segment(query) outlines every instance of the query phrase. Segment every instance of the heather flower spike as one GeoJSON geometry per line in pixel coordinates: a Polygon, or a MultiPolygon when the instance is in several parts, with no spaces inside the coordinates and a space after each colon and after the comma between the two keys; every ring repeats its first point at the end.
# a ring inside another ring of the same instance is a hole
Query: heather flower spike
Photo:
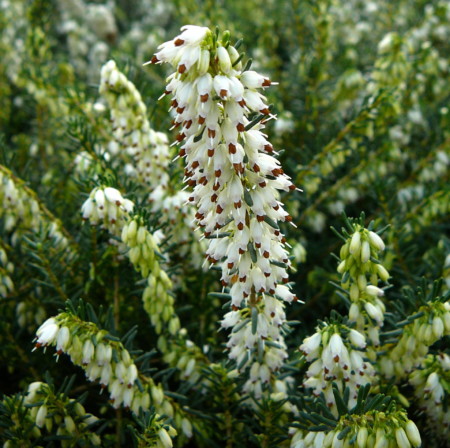
{"type": "Polygon", "coordinates": [[[165,94],[172,96],[171,109],[174,114],[173,127],[179,130],[174,144],[180,144],[179,156],[185,159],[185,181],[192,190],[188,200],[198,208],[195,218],[209,244],[205,257],[212,265],[219,264],[222,272],[222,283],[231,300],[232,311],[226,315],[222,323],[223,328],[234,327],[228,345],[231,358],[236,360],[239,370],[247,367],[258,358],[259,364],[253,385],[260,391],[260,381],[265,382],[267,366],[272,372],[281,367],[287,355],[281,329],[286,320],[283,303],[298,300],[287,284],[290,263],[284,237],[279,228],[279,222],[292,221],[280,200],[280,191],[292,191],[297,189],[274,156],[274,149],[263,130],[266,122],[274,117],[261,90],[271,86],[270,80],[254,71],[244,71],[238,51],[229,42],[229,32],[223,33],[222,39],[205,27],[189,25],[183,27],[180,35],[160,46],[150,63],[170,63],[176,71],[168,77],[165,94]],[[268,347],[267,340],[275,343],[268,347]]]}

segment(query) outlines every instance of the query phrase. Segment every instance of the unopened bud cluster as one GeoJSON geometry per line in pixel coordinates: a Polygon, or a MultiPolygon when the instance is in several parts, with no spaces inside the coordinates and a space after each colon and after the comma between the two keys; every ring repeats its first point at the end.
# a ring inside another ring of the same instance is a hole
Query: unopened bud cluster
{"type": "Polygon", "coordinates": [[[402,379],[417,366],[419,366],[423,359],[427,354],[430,346],[443,337],[450,335],[450,301],[442,302],[438,300],[429,302],[417,310],[420,316],[416,318],[410,323],[404,326],[402,335],[396,345],[392,344],[385,346],[386,354],[381,357],[379,362],[380,370],[387,378],[393,378],[402,379]]]}
{"type": "Polygon", "coordinates": [[[160,256],[160,252],[155,239],[144,224],[142,218],[135,216],[122,228],[122,241],[129,247],[128,256],[131,262],[144,278],[148,278],[148,283],[143,294],[143,299],[144,307],[148,314],[157,333],[161,334],[163,327],[167,327],[170,334],[175,335],[180,327],[180,322],[174,311],[174,299],[171,293],[173,286],[171,281],[166,273],[161,267],[158,260],[160,256]]]}
{"type": "Polygon", "coordinates": [[[168,77],[165,94],[172,96],[171,106],[175,114],[173,125],[180,130],[176,140],[181,146],[179,155],[185,159],[185,181],[193,190],[188,200],[197,207],[196,220],[209,242],[206,257],[211,264],[220,264],[222,272],[222,284],[228,288],[234,312],[224,319],[223,327],[234,327],[228,346],[231,358],[236,359],[241,368],[268,357],[269,363],[264,364],[271,369],[278,369],[286,355],[284,342],[280,330],[285,318],[282,304],[275,306],[272,301],[284,300],[290,302],[297,299],[286,286],[282,291],[278,285],[288,282],[287,268],[291,265],[284,245],[285,241],[277,222],[291,220],[279,199],[279,190],[287,191],[296,189],[273,155],[274,149],[263,132],[264,122],[273,117],[260,90],[272,85],[270,80],[254,71],[243,71],[238,51],[230,44],[228,31],[224,33],[221,40],[207,28],[189,25],[182,28],[182,33],[172,40],[161,45],[151,63],[170,63],[177,71],[168,77]],[[257,312],[250,320],[241,314],[257,312]],[[274,343],[270,346],[265,344],[266,337],[274,343]],[[251,123],[253,113],[260,118],[251,123]],[[243,306],[252,309],[238,311],[243,306]]]}
{"type": "Polygon", "coordinates": [[[28,392],[24,399],[23,403],[28,409],[31,418],[34,422],[36,426],[36,436],[42,436],[46,432],[49,434],[55,434],[61,437],[61,447],[72,447],[75,439],[80,444],[85,444],[91,446],[98,446],[102,443],[100,437],[91,429],[87,427],[98,421],[98,418],[86,412],[82,404],[75,400],[70,398],[63,394],[56,395],[48,384],[41,382],[33,382],[28,387],[28,392]]]}
{"type": "Polygon", "coordinates": [[[427,426],[436,431],[442,436],[442,440],[449,440],[450,436],[450,398],[449,394],[450,388],[450,356],[444,353],[436,355],[428,355],[422,363],[421,368],[413,371],[409,377],[409,382],[414,388],[414,392],[421,410],[425,412],[427,419],[427,426]]]}
{"type": "Polygon", "coordinates": [[[117,68],[115,61],[110,60],[102,67],[101,74],[100,93],[107,100],[111,113],[112,131],[114,138],[109,144],[109,149],[112,155],[116,156],[120,150],[124,150],[134,160],[130,171],[135,173],[140,181],[146,183],[152,190],[158,186],[166,188],[169,181],[167,169],[170,160],[167,136],[163,133],[155,132],[150,126],[147,116],[147,108],[134,84],[117,68]]]}
{"type": "Polygon", "coordinates": [[[107,389],[110,395],[110,401],[115,408],[122,406],[129,408],[137,414],[140,408],[146,410],[152,405],[159,409],[164,408],[164,394],[161,386],[155,386],[151,380],[147,388],[137,385],[138,371],[131,356],[119,341],[111,340],[105,330],[99,330],[95,324],[83,321],[69,312],[65,312],[48,319],[39,327],[36,333],[36,347],[54,346],[58,355],[65,353],[70,356],[72,362],[85,370],[86,377],[91,381],[98,381],[101,387],[107,389]]]}
{"type": "Polygon", "coordinates": [[[130,200],[123,198],[121,193],[116,188],[101,186],[93,189],[88,198],[83,204],[81,209],[83,221],[89,221],[91,225],[98,225],[115,235],[119,235],[124,225],[133,209],[134,205],[130,200]]]}
{"type": "Polygon", "coordinates": [[[383,251],[385,247],[384,243],[378,234],[355,223],[353,233],[340,250],[340,262],[337,269],[342,276],[341,284],[343,288],[347,290],[351,301],[351,306],[349,312],[349,322],[355,322],[358,331],[367,335],[369,339],[375,346],[379,345],[379,330],[384,322],[385,305],[381,299],[384,295],[384,291],[378,287],[379,280],[387,282],[390,274],[378,260],[379,253],[383,251]]]}
{"type": "Polygon", "coordinates": [[[359,332],[342,324],[330,324],[318,328],[315,334],[305,339],[300,347],[307,361],[311,363],[306,374],[307,379],[303,383],[304,387],[313,389],[313,393],[316,397],[323,393],[328,406],[333,413],[337,415],[337,411],[331,383],[336,382],[342,393],[342,381],[350,389],[349,406],[353,407],[356,403],[359,388],[364,385],[372,383],[375,372],[372,365],[364,352],[366,345],[365,337],[359,332]]]}
{"type": "Polygon", "coordinates": [[[362,414],[352,414],[341,416],[337,425],[334,430],[327,432],[311,432],[298,431],[294,433],[291,443],[291,448],[342,448],[351,446],[356,448],[417,448],[421,446],[421,436],[414,422],[408,419],[407,413],[403,410],[397,410],[393,407],[389,407],[385,412],[375,410],[362,414]]]}

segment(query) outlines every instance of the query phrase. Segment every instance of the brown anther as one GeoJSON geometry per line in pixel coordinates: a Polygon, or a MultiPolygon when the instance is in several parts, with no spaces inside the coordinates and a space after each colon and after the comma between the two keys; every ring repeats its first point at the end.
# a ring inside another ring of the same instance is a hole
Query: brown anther
{"type": "Polygon", "coordinates": [[[178,103],[176,99],[173,99],[171,103],[171,106],[174,108],[178,107],[178,103]]]}
{"type": "Polygon", "coordinates": [[[262,84],[262,87],[267,87],[271,86],[271,82],[270,79],[266,78],[265,78],[262,84]]]}
{"type": "Polygon", "coordinates": [[[262,286],[258,292],[260,293],[264,293],[265,292],[265,288],[263,287],[262,286]]]}
{"type": "Polygon", "coordinates": [[[243,293],[243,297],[246,298],[250,295],[244,291],[243,293]]]}
{"type": "Polygon", "coordinates": [[[265,115],[269,115],[270,114],[270,110],[267,108],[263,108],[265,109],[261,109],[259,112],[265,115]]]}
{"type": "Polygon", "coordinates": [[[191,126],[193,122],[191,121],[193,120],[189,120],[184,122],[184,127],[187,129],[189,129],[191,126]]]}
{"type": "Polygon", "coordinates": [[[245,282],[247,277],[244,275],[244,276],[239,278],[240,283],[241,282],[245,282]]]}
{"type": "Polygon", "coordinates": [[[221,174],[222,174],[220,169],[216,170],[215,171],[215,177],[217,177],[217,178],[221,176],[221,174]]]}
{"type": "Polygon", "coordinates": [[[273,209],[277,211],[280,207],[279,206],[277,203],[274,207],[273,205],[273,209]]]}
{"type": "Polygon", "coordinates": [[[245,131],[245,127],[243,123],[238,123],[236,127],[239,132],[243,132],[245,131]]]}
{"type": "Polygon", "coordinates": [[[339,358],[340,360],[339,355],[336,355],[336,357],[335,355],[333,359],[335,362],[339,362],[339,358]]]}
{"type": "Polygon", "coordinates": [[[291,222],[293,218],[292,217],[291,215],[287,215],[285,218],[286,221],[291,222]]]}
{"type": "Polygon", "coordinates": [[[346,370],[350,369],[349,368],[348,365],[344,365],[343,369],[346,370]]]}
{"type": "Polygon", "coordinates": [[[237,306],[233,305],[232,306],[232,310],[234,311],[238,311],[239,309],[237,306]]]}
{"type": "Polygon", "coordinates": [[[195,218],[198,220],[200,220],[204,219],[204,215],[202,213],[198,212],[195,214],[195,218]]]}
{"type": "Polygon", "coordinates": [[[229,92],[225,89],[221,89],[219,93],[219,94],[222,98],[226,98],[226,97],[228,93],[229,92]]]}
{"type": "Polygon", "coordinates": [[[216,132],[215,130],[212,130],[208,128],[208,137],[213,138],[215,138],[216,132]]]}
{"type": "Polygon", "coordinates": [[[156,55],[154,55],[151,60],[151,63],[154,64],[158,63],[159,61],[159,60],[156,55]]]}
{"type": "Polygon", "coordinates": [[[231,262],[227,264],[228,269],[232,269],[234,265],[234,264],[235,263],[231,262]]]}
{"type": "Polygon", "coordinates": [[[192,196],[190,196],[188,200],[190,201],[188,202],[194,202],[195,200],[196,199],[192,196]]]}
{"type": "Polygon", "coordinates": [[[242,203],[240,200],[238,202],[234,202],[234,208],[237,209],[241,207],[242,203]]]}
{"type": "Polygon", "coordinates": [[[246,103],[244,99],[241,100],[237,103],[242,107],[246,106],[246,103]]]}
{"type": "Polygon", "coordinates": [[[200,125],[204,124],[204,123],[206,119],[206,117],[200,116],[199,115],[198,122],[200,125]]]}
{"type": "Polygon", "coordinates": [[[206,231],[205,230],[204,235],[206,238],[210,236],[211,234],[211,232],[206,231]]]}
{"type": "Polygon", "coordinates": [[[244,223],[241,222],[240,221],[237,225],[238,230],[243,230],[244,226],[244,223]]]}
{"type": "Polygon", "coordinates": [[[216,223],[214,228],[215,230],[219,230],[222,226],[218,223],[216,223]]]}
{"type": "Polygon", "coordinates": [[[184,44],[186,42],[182,39],[178,38],[174,41],[174,45],[176,46],[180,46],[184,44]]]}
{"type": "Polygon", "coordinates": [[[180,142],[186,137],[184,133],[180,133],[176,138],[177,141],[180,142]]]}
{"type": "Polygon", "coordinates": [[[183,64],[182,64],[178,66],[178,71],[181,75],[182,74],[186,71],[186,66],[183,64]]]}
{"type": "Polygon", "coordinates": [[[221,280],[222,287],[223,286],[225,287],[228,286],[228,284],[225,280],[221,280]]]}
{"type": "Polygon", "coordinates": [[[60,349],[58,350],[57,351],[57,355],[62,355],[63,351],[60,349]]]}
{"type": "Polygon", "coordinates": [[[229,143],[228,147],[230,155],[231,154],[235,154],[237,150],[236,145],[232,144],[234,143],[229,143]]]}
{"type": "Polygon", "coordinates": [[[215,203],[217,200],[218,199],[218,195],[214,193],[211,197],[211,199],[210,197],[211,202],[215,203]]]}
{"type": "Polygon", "coordinates": [[[294,302],[298,302],[298,300],[299,300],[297,296],[294,296],[293,299],[294,302]]]}
{"type": "Polygon", "coordinates": [[[257,249],[261,248],[261,242],[255,242],[255,246],[257,249]]]}
{"type": "Polygon", "coordinates": [[[192,169],[196,169],[199,165],[199,163],[196,159],[194,162],[193,160],[192,166],[191,164],[192,169]]]}
{"type": "Polygon", "coordinates": [[[284,277],[283,279],[282,277],[282,282],[286,284],[287,283],[289,282],[289,278],[288,277],[284,277]]]}
{"type": "Polygon", "coordinates": [[[202,103],[207,102],[209,98],[209,94],[207,93],[203,95],[200,95],[200,99],[202,103]]]}
{"type": "Polygon", "coordinates": [[[253,170],[256,172],[260,172],[260,168],[258,164],[257,166],[256,162],[253,166],[253,170]]]}
{"type": "Polygon", "coordinates": [[[200,184],[206,185],[207,181],[207,180],[206,176],[202,176],[198,181],[199,185],[200,184]]]}
{"type": "Polygon", "coordinates": [[[236,173],[236,174],[243,173],[244,169],[242,164],[240,163],[236,163],[232,165],[234,166],[233,167],[236,173]]]}
{"type": "Polygon", "coordinates": [[[223,211],[223,209],[220,205],[219,203],[216,208],[216,212],[219,214],[221,214],[223,211]]]}
{"type": "Polygon", "coordinates": [[[267,152],[272,153],[273,151],[273,146],[270,144],[266,144],[263,149],[267,152]]]}
{"type": "Polygon", "coordinates": [[[273,312],[272,311],[270,315],[272,318],[275,317],[275,313],[273,312]]]}
{"type": "Polygon", "coordinates": [[[277,168],[273,170],[272,171],[273,176],[274,176],[278,177],[277,176],[282,174],[282,170],[277,168]]]}
{"type": "Polygon", "coordinates": [[[240,248],[239,249],[238,251],[240,255],[244,254],[245,252],[246,251],[240,248]]]}
{"type": "Polygon", "coordinates": [[[259,186],[262,188],[266,187],[267,183],[264,181],[263,181],[259,183],[259,186]]]}
{"type": "Polygon", "coordinates": [[[289,190],[293,191],[296,190],[296,186],[293,184],[292,183],[289,187],[289,190]]]}
{"type": "Polygon", "coordinates": [[[269,292],[269,294],[274,295],[275,294],[275,290],[274,289],[270,289],[269,292]]]}
{"type": "Polygon", "coordinates": [[[180,158],[181,157],[184,157],[186,154],[186,152],[184,148],[181,148],[178,154],[180,158]]]}
{"type": "Polygon", "coordinates": [[[264,220],[264,215],[257,215],[257,221],[259,222],[263,222],[264,220]]]}
{"type": "Polygon", "coordinates": [[[270,254],[268,251],[264,251],[263,253],[263,257],[265,258],[269,258],[270,254]]]}
{"type": "Polygon", "coordinates": [[[213,187],[213,191],[217,191],[220,187],[222,185],[218,182],[214,184],[213,187]]]}
{"type": "Polygon", "coordinates": [[[279,236],[280,235],[280,231],[278,230],[274,230],[274,234],[275,236],[279,236]]]}
{"type": "Polygon", "coordinates": [[[187,184],[192,187],[194,187],[196,185],[196,181],[191,179],[191,180],[188,181],[187,184]]]}
{"type": "Polygon", "coordinates": [[[264,272],[264,276],[268,278],[269,276],[270,278],[271,273],[269,272],[264,272]]]}
{"type": "Polygon", "coordinates": [[[185,108],[186,107],[178,107],[176,110],[176,111],[178,114],[182,114],[184,112],[185,108]]]}
{"type": "Polygon", "coordinates": [[[327,374],[329,373],[329,369],[326,367],[324,367],[324,371],[326,375],[327,374]]]}
{"type": "Polygon", "coordinates": [[[284,236],[281,240],[281,243],[285,244],[286,242],[287,241],[285,237],[284,236]]]}
{"type": "Polygon", "coordinates": [[[211,149],[208,149],[207,153],[208,157],[213,157],[215,149],[213,148],[209,148],[211,149]]]}

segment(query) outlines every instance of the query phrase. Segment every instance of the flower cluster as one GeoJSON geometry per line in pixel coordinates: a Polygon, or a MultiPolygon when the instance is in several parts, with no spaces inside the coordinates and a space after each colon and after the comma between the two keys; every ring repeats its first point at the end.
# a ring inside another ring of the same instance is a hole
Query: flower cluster
{"type": "Polygon", "coordinates": [[[56,246],[63,248],[68,247],[68,242],[62,231],[61,223],[53,217],[49,211],[41,204],[37,200],[34,192],[25,186],[24,182],[15,177],[8,169],[0,165],[0,217],[3,221],[4,228],[6,232],[13,232],[11,237],[13,244],[21,234],[28,231],[39,232],[42,228],[47,231],[49,238],[51,238],[56,246]]]}
{"type": "Polygon", "coordinates": [[[420,407],[426,414],[428,426],[442,435],[444,440],[449,438],[450,434],[450,411],[449,407],[450,403],[449,397],[450,385],[450,358],[446,353],[441,353],[437,355],[428,355],[422,363],[421,369],[413,371],[409,377],[409,383],[414,386],[416,396],[420,407]]]}
{"type": "Polygon", "coordinates": [[[367,335],[369,339],[375,346],[379,346],[379,330],[384,322],[385,305],[381,299],[385,292],[377,286],[379,280],[387,282],[390,274],[378,260],[379,253],[385,249],[384,243],[378,234],[364,228],[358,224],[354,224],[353,233],[341,248],[340,253],[340,262],[337,269],[342,276],[341,283],[342,287],[348,291],[351,302],[349,317],[350,322],[355,322],[358,331],[367,335]]]}
{"type": "Polygon", "coordinates": [[[101,438],[88,427],[97,421],[98,418],[88,413],[80,402],[70,398],[63,394],[55,394],[52,389],[48,384],[41,382],[33,382],[28,387],[28,392],[24,400],[24,405],[29,408],[30,416],[34,421],[39,433],[45,428],[51,435],[53,427],[57,427],[56,435],[61,437],[61,446],[66,447],[73,446],[73,440],[76,439],[80,443],[86,443],[90,445],[97,446],[101,445],[101,438]]]}
{"type": "Polygon", "coordinates": [[[124,347],[122,343],[111,336],[104,330],[99,330],[97,326],[91,322],[86,322],[69,312],[64,312],[45,321],[36,332],[36,347],[54,346],[58,355],[65,353],[69,355],[73,363],[83,368],[87,378],[91,381],[98,381],[102,388],[106,388],[110,395],[110,400],[115,408],[122,406],[129,408],[135,413],[139,413],[140,408],[146,410],[152,405],[159,410],[168,415],[173,415],[173,409],[170,403],[164,399],[164,393],[161,385],[156,385],[151,379],[140,376],[137,368],[130,354],[124,347]]]}
{"type": "MultiPolygon", "coordinates": [[[[152,212],[161,212],[162,216],[161,221],[170,223],[170,234],[180,249],[180,255],[185,256],[188,250],[186,243],[191,240],[195,227],[193,223],[194,216],[192,210],[188,205],[189,194],[176,188],[174,193],[170,181],[168,168],[170,160],[170,153],[167,136],[163,133],[154,131],[151,127],[147,117],[147,109],[137,88],[117,67],[114,61],[110,60],[103,66],[100,87],[100,93],[106,100],[110,109],[113,139],[108,144],[108,153],[115,160],[122,159],[126,164],[124,168],[125,174],[135,177],[145,189],[152,212]]],[[[199,261],[198,248],[193,245],[190,255],[199,261]]]]}
{"type": "Polygon", "coordinates": [[[450,335],[450,301],[442,302],[438,300],[428,302],[417,310],[417,316],[412,316],[411,322],[404,326],[402,334],[399,340],[396,344],[389,344],[384,348],[386,354],[380,357],[379,364],[380,371],[388,378],[402,379],[414,368],[420,365],[423,359],[428,353],[429,347],[444,336],[450,335]]]}
{"type": "Polygon", "coordinates": [[[101,224],[102,228],[106,229],[111,233],[115,235],[119,235],[123,227],[135,205],[129,200],[123,198],[121,193],[116,188],[100,186],[93,189],[88,198],[83,204],[81,210],[83,220],[88,221],[93,225],[101,224]]]}
{"type": "Polygon", "coordinates": [[[364,385],[371,384],[375,373],[373,366],[365,355],[366,341],[364,336],[359,332],[342,324],[327,324],[317,328],[317,332],[304,340],[300,348],[310,365],[306,374],[307,379],[303,383],[304,387],[313,389],[314,395],[318,396],[323,393],[328,406],[334,414],[338,414],[332,388],[333,380],[342,390],[342,380],[350,390],[349,406],[353,407],[356,403],[359,388],[364,385]]]}
{"type": "Polygon", "coordinates": [[[182,28],[182,33],[172,40],[161,45],[151,62],[156,63],[169,62],[176,70],[168,79],[165,94],[172,96],[171,106],[175,114],[174,128],[180,128],[176,140],[181,146],[179,155],[185,159],[185,181],[193,190],[188,200],[197,207],[196,220],[209,242],[206,257],[211,264],[221,264],[222,284],[228,288],[234,313],[225,318],[223,326],[234,327],[229,341],[230,355],[243,367],[254,363],[257,353],[279,359],[267,365],[271,369],[278,369],[286,356],[283,339],[279,331],[285,320],[282,302],[275,306],[272,302],[279,300],[289,302],[297,299],[287,286],[280,288],[280,284],[288,282],[287,268],[291,265],[284,245],[285,241],[277,222],[291,220],[279,199],[279,190],[287,191],[296,189],[273,155],[274,150],[263,131],[265,122],[272,117],[266,99],[259,90],[270,86],[272,81],[256,72],[243,69],[237,49],[230,44],[228,31],[224,33],[221,40],[207,28],[189,25],[182,28]],[[275,347],[265,344],[266,337],[271,340],[272,336],[276,337],[275,347]],[[242,317],[248,311],[253,318],[242,317]],[[242,306],[250,310],[238,311],[242,306]],[[272,308],[274,313],[264,311],[272,308]]]}
{"type": "Polygon", "coordinates": [[[375,410],[362,414],[348,414],[341,417],[335,429],[327,432],[315,431],[306,432],[302,431],[295,431],[291,443],[291,448],[341,448],[347,446],[356,446],[360,448],[384,447],[417,448],[421,446],[421,436],[414,422],[408,419],[407,414],[404,410],[398,410],[394,407],[390,407],[384,412],[375,410]]]}
{"type": "Polygon", "coordinates": [[[100,93],[107,101],[110,109],[113,139],[109,144],[108,149],[112,156],[120,156],[119,151],[124,151],[133,159],[133,163],[127,167],[127,173],[136,175],[141,182],[148,185],[152,190],[159,186],[166,189],[169,181],[167,169],[170,159],[167,137],[164,133],[156,132],[151,128],[147,116],[147,109],[136,86],[117,68],[115,61],[110,60],[102,67],[101,76],[100,93]]]}

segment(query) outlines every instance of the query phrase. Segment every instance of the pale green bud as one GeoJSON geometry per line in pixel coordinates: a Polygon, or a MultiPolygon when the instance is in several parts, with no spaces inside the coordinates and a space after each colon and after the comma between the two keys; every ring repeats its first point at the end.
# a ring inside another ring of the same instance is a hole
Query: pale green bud
{"type": "Polygon", "coordinates": [[[362,263],[366,263],[370,258],[370,246],[368,241],[364,241],[362,242],[361,251],[361,261],[362,263]]]}
{"type": "Polygon", "coordinates": [[[230,56],[228,52],[224,47],[220,46],[217,49],[217,55],[219,63],[220,68],[225,74],[229,73],[232,67],[230,56]]]}
{"type": "Polygon", "coordinates": [[[361,427],[363,428],[359,428],[357,436],[357,442],[358,448],[365,448],[368,436],[368,431],[366,427],[361,427]]]}
{"type": "Polygon", "coordinates": [[[385,245],[383,241],[379,235],[372,231],[369,231],[369,240],[372,245],[379,250],[382,251],[385,249],[385,245]]]}
{"type": "Polygon", "coordinates": [[[137,231],[137,222],[134,220],[133,220],[128,224],[127,229],[127,241],[134,241],[137,231]]]}
{"type": "Polygon", "coordinates": [[[66,429],[69,433],[74,433],[76,428],[75,424],[71,416],[68,415],[64,417],[64,421],[66,429]]]}
{"type": "Polygon", "coordinates": [[[349,246],[349,251],[351,254],[356,256],[359,251],[360,251],[361,247],[361,241],[360,232],[358,231],[354,233],[351,239],[350,248],[349,246]]]}
{"type": "Polygon", "coordinates": [[[36,424],[39,428],[43,428],[43,427],[45,423],[45,418],[46,420],[48,410],[46,405],[41,405],[37,413],[35,422],[36,424]]]}
{"type": "Polygon", "coordinates": [[[413,421],[409,420],[408,421],[405,427],[406,434],[409,440],[414,448],[421,446],[421,437],[417,427],[413,421]]]}
{"type": "Polygon", "coordinates": [[[201,50],[201,54],[198,60],[197,64],[198,76],[200,76],[204,75],[208,71],[210,63],[210,54],[208,50],[201,50]]]}
{"type": "Polygon", "coordinates": [[[376,266],[377,272],[382,281],[387,282],[390,276],[387,270],[381,264],[377,264],[376,266]]]}
{"type": "Polygon", "coordinates": [[[164,428],[162,428],[158,431],[158,435],[164,448],[171,448],[173,445],[172,440],[167,432],[164,428]]]}
{"type": "Polygon", "coordinates": [[[395,435],[397,443],[399,448],[411,448],[411,445],[409,440],[403,428],[397,428],[395,432],[395,435]]]}
{"type": "Polygon", "coordinates": [[[137,232],[137,242],[138,244],[142,244],[144,243],[146,239],[146,235],[147,231],[145,227],[144,226],[140,226],[137,232]]]}

